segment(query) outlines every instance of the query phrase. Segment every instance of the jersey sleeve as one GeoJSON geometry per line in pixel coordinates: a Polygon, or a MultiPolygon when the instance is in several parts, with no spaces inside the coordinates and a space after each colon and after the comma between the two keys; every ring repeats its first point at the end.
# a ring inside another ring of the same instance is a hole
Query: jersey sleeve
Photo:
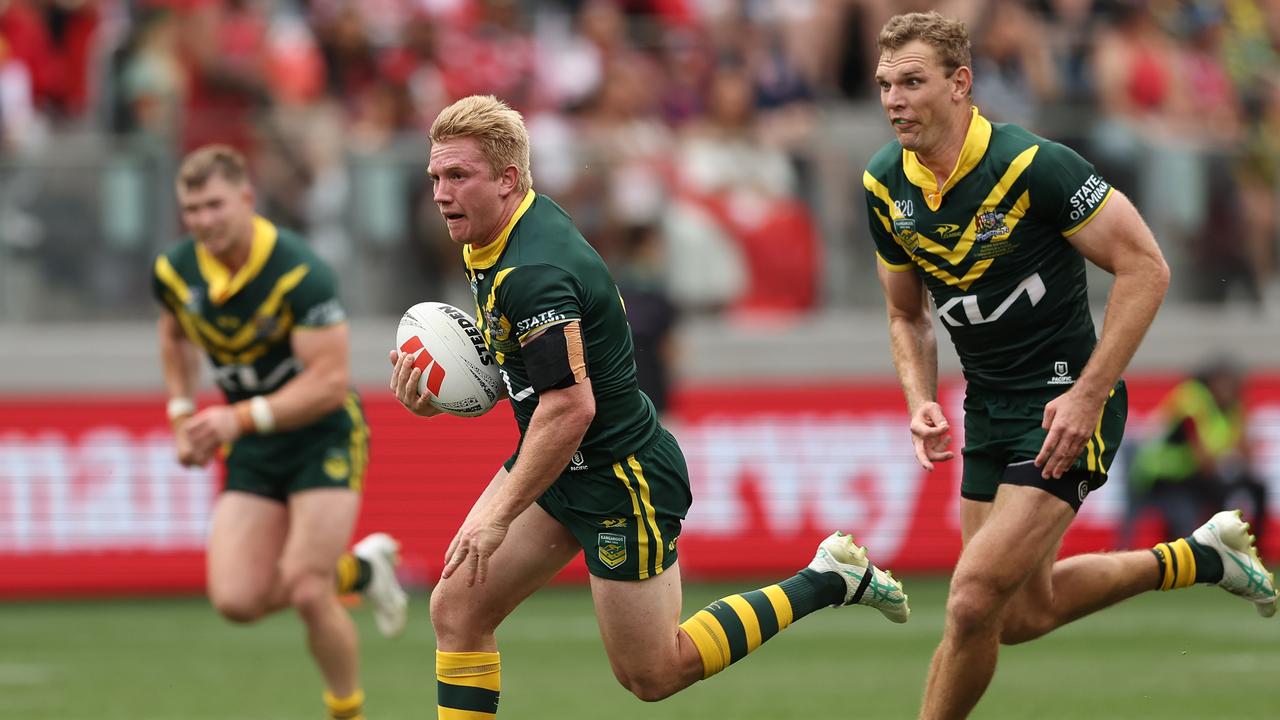
{"type": "Polygon", "coordinates": [[[1039,150],[1030,168],[1031,207],[1033,211],[1039,210],[1040,217],[1063,235],[1069,237],[1089,223],[1110,198],[1114,188],[1097,172],[1094,166],[1073,150],[1058,143],[1046,142],[1039,150]]]}
{"type": "Polygon", "coordinates": [[[892,211],[887,188],[869,172],[864,172],[863,180],[864,184],[867,216],[870,230],[880,262],[890,270],[896,272],[903,272],[912,269],[913,265],[910,257],[892,235],[892,211]]]}
{"type": "MultiPolygon", "coordinates": [[[[325,263],[313,261],[304,267],[307,272],[289,293],[288,300],[293,309],[297,328],[322,328],[338,324],[346,320],[347,314],[337,293],[337,280],[331,268],[325,263]]],[[[297,268],[290,272],[299,272],[297,268]]]]}
{"type": "Polygon", "coordinates": [[[162,252],[154,257],[152,265],[151,280],[150,284],[152,295],[163,310],[175,314],[181,306],[188,301],[191,292],[186,283],[175,269],[170,257],[162,252]]]}
{"type": "Polygon", "coordinates": [[[161,266],[163,255],[159,255],[153,258],[150,285],[151,294],[158,304],[166,311],[173,312],[166,299],[167,289],[161,278],[161,266]]]}
{"type": "Polygon", "coordinates": [[[510,321],[516,338],[523,343],[529,336],[550,326],[582,319],[582,301],[579,285],[571,274],[562,269],[547,265],[529,265],[516,268],[502,280],[496,291],[499,306],[510,321]]]}

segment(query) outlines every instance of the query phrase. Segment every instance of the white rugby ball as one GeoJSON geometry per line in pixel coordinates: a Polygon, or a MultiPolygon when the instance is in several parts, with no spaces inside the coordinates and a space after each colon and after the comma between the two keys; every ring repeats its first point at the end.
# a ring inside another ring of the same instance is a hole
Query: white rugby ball
{"type": "Polygon", "coordinates": [[[421,351],[414,363],[422,372],[419,382],[419,393],[431,396],[431,404],[445,413],[465,417],[479,416],[492,408],[502,396],[502,381],[497,363],[486,347],[482,336],[471,316],[458,308],[442,302],[421,302],[409,308],[401,318],[396,335],[396,346],[402,354],[421,351]]]}

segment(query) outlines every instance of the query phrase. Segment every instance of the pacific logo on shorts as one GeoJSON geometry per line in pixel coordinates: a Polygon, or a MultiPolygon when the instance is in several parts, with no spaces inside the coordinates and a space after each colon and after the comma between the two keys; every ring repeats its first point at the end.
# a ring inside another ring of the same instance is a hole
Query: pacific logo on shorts
{"type": "Polygon", "coordinates": [[[420,339],[415,335],[406,340],[400,347],[400,351],[406,353],[413,353],[422,350],[414,362],[414,367],[420,370],[427,378],[427,388],[433,395],[438,397],[446,372],[444,368],[440,365],[424,347],[420,339]]]}
{"type": "Polygon", "coordinates": [[[340,450],[335,449],[331,449],[322,466],[324,471],[328,477],[335,481],[342,481],[347,479],[350,474],[350,464],[340,450]]]}
{"type": "Polygon", "coordinates": [[[627,560],[626,545],[626,536],[612,533],[598,533],[598,556],[601,562],[609,569],[615,569],[623,564],[627,560]]]}
{"type": "Polygon", "coordinates": [[[1055,361],[1052,369],[1054,374],[1047,382],[1048,385],[1070,385],[1075,383],[1074,379],[1069,373],[1069,364],[1065,361],[1055,361]]]}

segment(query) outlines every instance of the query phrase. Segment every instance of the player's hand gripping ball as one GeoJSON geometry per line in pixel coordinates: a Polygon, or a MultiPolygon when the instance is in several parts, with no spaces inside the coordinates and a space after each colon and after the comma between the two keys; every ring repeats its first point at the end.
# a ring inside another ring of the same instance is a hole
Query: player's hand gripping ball
{"type": "Polygon", "coordinates": [[[482,336],[470,315],[455,307],[441,302],[421,302],[409,308],[401,318],[396,335],[396,347],[401,353],[418,354],[414,364],[421,372],[418,389],[420,394],[431,396],[431,404],[445,413],[465,417],[478,416],[488,411],[504,396],[503,383],[497,363],[486,347],[482,336]]]}

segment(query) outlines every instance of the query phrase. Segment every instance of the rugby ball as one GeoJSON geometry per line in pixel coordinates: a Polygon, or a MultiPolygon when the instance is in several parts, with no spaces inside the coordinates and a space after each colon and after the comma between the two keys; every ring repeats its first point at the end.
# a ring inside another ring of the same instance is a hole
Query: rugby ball
{"type": "Polygon", "coordinates": [[[403,353],[419,352],[414,365],[422,371],[419,383],[419,393],[431,396],[431,404],[445,413],[465,417],[479,416],[492,408],[503,395],[502,380],[497,363],[488,350],[473,318],[465,312],[449,304],[438,302],[421,302],[409,308],[400,319],[396,337],[396,347],[403,353]]]}

